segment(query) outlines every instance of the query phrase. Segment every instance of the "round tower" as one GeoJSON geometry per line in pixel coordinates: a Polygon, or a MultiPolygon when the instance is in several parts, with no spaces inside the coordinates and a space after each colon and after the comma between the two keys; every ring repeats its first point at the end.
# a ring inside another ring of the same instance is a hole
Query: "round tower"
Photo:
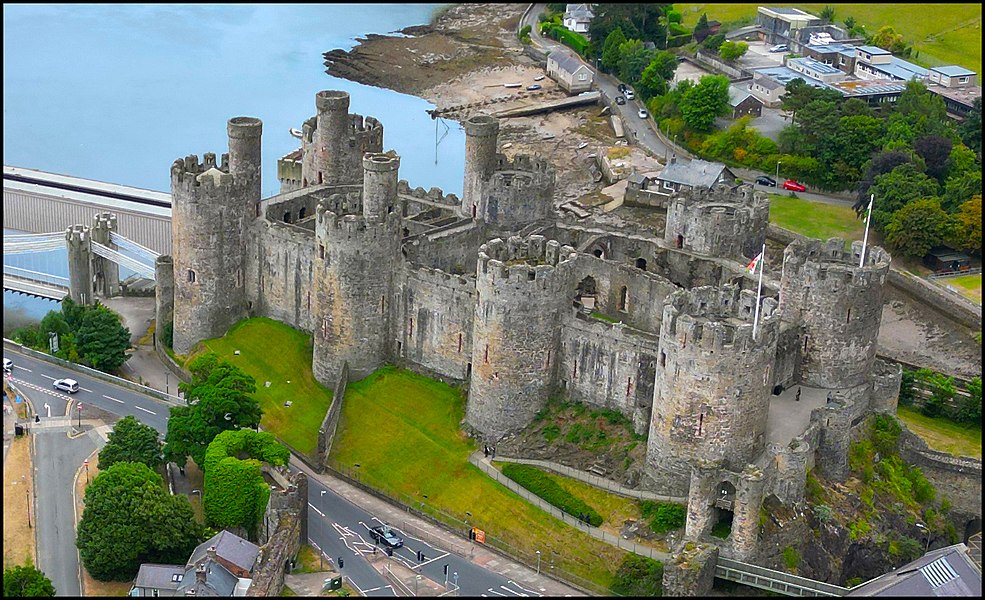
{"type": "Polygon", "coordinates": [[[693,189],[673,199],[668,206],[665,233],[665,241],[672,247],[680,248],[705,255],[734,259],[749,258],[758,255],[766,238],[769,215],[769,201],[766,195],[753,190],[752,185],[743,185],[735,188],[721,183],[710,189],[693,189]]]}
{"type": "Polygon", "coordinates": [[[482,189],[479,205],[478,214],[489,226],[498,231],[516,231],[529,224],[547,219],[553,214],[552,203],[555,181],[555,170],[549,162],[522,155],[510,161],[503,155],[498,155],[494,172],[488,177],[482,189]]]}
{"type": "Polygon", "coordinates": [[[179,354],[187,354],[198,341],[224,335],[230,326],[247,316],[247,303],[244,283],[247,249],[247,222],[254,217],[255,209],[249,208],[254,182],[248,178],[242,182],[234,175],[217,167],[214,153],[207,153],[200,164],[196,155],[176,160],[171,167],[172,197],[172,230],[175,289],[173,350],[179,354]]]}
{"type": "Polygon", "coordinates": [[[261,165],[262,167],[261,152],[262,120],[251,117],[236,117],[228,120],[227,127],[229,150],[229,171],[243,187],[244,191],[243,198],[245,215],[256,215],[256,204],[261,201],[262,186],[261,165]]]}
{"type": "Polygon", "coordinates": [[[305,122],[302,129],[302,160],[301,171],[302,187],[326,184],[361,184],[363,175],[361,160],[364,153],[381,153],[383,144],[383,127],[375,118],[349,114],[350,95],[345,91],[325,90],[317,93],[315,100],[317,115],[305,122]]]}
{"type": "Polygon", "coordinates": [[[804,385],[832,389],[847,389],[868,384],[874,364],[883,305],[883,289],[890,265],[891,256],[880,247],[868,245],[864,263],[860,267],[861,242],[853,242],[850,251],[846,251],[843,240],[834,238],[824,242],[817,240],[795,240],[785,249],[780,294],[780,310],[784,320],[803,323],[805,334],[800,346],[802,381],[804,385]]]}
{"type": "Polygon", "coordinates": [[[463,123],[466,136],[463,195],[461,211],[463,216],[470,217],[478,217],[479,213],[484,182],[492,175],[496,167],[499,123],[496,118],[485,115],[474,115],[463,123]]]}
{"type": "Polygon", "coordinates": [[[481,246],[478,255],[476,290],[477,298],[473,332],[471,380],[466,412],[466,422],[489,441],[495,441],[526,426],[545,405],[552,390],[553,374],[558,358],[558,319],[560,291],[576,253],[570,246],[562,246],[555,240],[545,241],[544,236],[532,235],[527,238],[511,237],[506,241],[496,238],[481,246]]]}
{"type": "Polygon", "coordinates": [[[160,255],[155,261],[155,344],[159,347],[164,346],[164,337],[166,329],[170,327],[173,331],[174,295],[175,288],[174,273],[174,265],[172,257],[168,255],[160,255]]]}
{"type": "Polygon", "coordinates": [[[734,468],[753,461],[765,447],[765,432],[769,407],[771,374],[777,343],[779,320],[775,299],[762,298],[755,339],[753,333],[756,305],[756,293],[733,286],[721,288],[706,286],[672,293],[664,307],[646,460],[648,473],[665,493],[684,494],[687,490],[692,465],[697,459],[722,460],[727,467],[734,468]]]}
{"type": "Polygon", "coordinates": [[[328,386],[335,386],[344,363],[348,363],[351,379],[365,377],[381,366],[389,355],[389,342],[391,338],[390,310],[395,265],[399,263],[400,212],[388,210],[396,204],[399,157],[388,155],[368,155],[364,161],[364,181],[363,214],[344,214],[330,210],[329,206],[342,206],[345,200],[337,195],[319,204],[316,210],[315,234],[317,247],[314,260],[314,289],[312,309],[314,328],[313,372],[317,380],[328,386]]]}
{"type": "MultiPolygon", "coordinates": [[[[110,297],[118,295],[120,291],[119,266],[116,262],[99,256],[93,256],[92,268],[96,287],[95,292],[105,297],[110,297]]],[[[117,230],[117,216],[108,212],[94,215],[93,226],[91,232],[93,241],[114,250],[118,250],[112,240],[112,233],[117,230]]]]}
{"type": "Polygon", "coordinates": [[[66,229],[65,235],[67,251],[69,278],[69,296],[76,304],[87,305],[93,303],[93,284],[91,266],[92,259],[91,240],[89,228],[83,225],[75,225],[66,229]]]}
{"type": "Polygon", "coordinates": [[[363,215],[366,219],[377,220],[393,212],[397,203],[398,171],[401,159],[395,155],[379,153],[364,155],[362,162],[364,173],[362,201],[363,201],[363,215]]]}

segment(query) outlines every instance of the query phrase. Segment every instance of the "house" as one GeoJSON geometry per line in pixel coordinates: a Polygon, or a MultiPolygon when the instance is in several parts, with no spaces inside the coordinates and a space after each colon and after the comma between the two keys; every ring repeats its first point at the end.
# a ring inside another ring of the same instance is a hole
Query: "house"
{"type": "Polygon", "coordinates": [[[786,94],[785,84],[763,73],[754,72],[752,83],[748,85],[750,93],[762,102],[766,106],[770,108],[778,108],[782,102],[781,97],[786,94]]]}
{"type": "Polygon", "coordinates": [[[757,13],[757,23],[765,32],[767,44],[789,43],[799,39],[798,30],[809,27],[823,25],[823,20],[816,16],[794,8],[775,8],[759,6],[757,13]]]}
{"type": "Polygon", "coordinates": [[[178,589],[184,579],[186,567],[178,565],[171,565],[149,564],[145,563],[141,565],[133,586],[128,595],[138,597],[154,597],[179,595],[178,589]]]}
{"type": "Polygon", "coordinates": [[[710,188],[717,183],[727,183],[734,184],[736,177],[724,164],[694,159],[688,162],[680,162],[675,155],[669,163],[655,178],[659,184],[659,190],[665,193],[671,193],[689,190],[695,188],[710,188]]]}
{"type": "Polygon", "coordinates": [[[594,75],[593,71],[572,53],[565,50],[558,50],[550,53],[547,62],[547,74],[571,95],[591,90],[593,83],[594,75]]]}
{"type": "Polygon", "coordinates": [[[922,557],[898,568],[891,572],[854,587],[848,592],[846,596],[903,596],[928,598],[944,596],[981,597],[981,578],[980,553],[976,562],[967,546],[961,543],[928,552],[922,557]]]}
{"type": "Polygon", "coordinates": [[[970,269],[970,256],[964,253],[945,246],[939,246],[931,249],[924,257],[922,262],[926,266],[932,269],[937,273],[960,271],[965,271],[970,269]]]}
{"type": "Polygon", "coordinates": [[[199,545],[192,553],[188,561],[188,565],[198,564],[210,556],[210,552],[214,550],[215,559],[227,569],[238,577],[250,577],[254,569],[259,552],[258,546],[228,531],[224,530],[199,545]]]}
{"type": "Polygon", "coordinates": [[[729,103],[732,108],[732,118],[737,119],[743,116],[747,116],[760,117],[762,113],[763,102],[758,99],[749,91],[749,87],[738,87],[733,85],[729,87],[728,91],[729,97],[729,103]]]}
{"type": "Polygon", "coordinates": [[[565,13],[562,20],[563,26],[571,31],[581,34],[588,34],[590,24],[594,15],[589,4],[567,4],[565,13]]]}
{"type": "Polygon", "coordinates": [[[185,566],[177,565],[142,564],[129,595],[137,597],[152,597],[189,595],[224,596],[245,596],[250,587],[260,550],[258,546],[230,532],[223,530],[194,549],[185,566]]]}
{"type": "Polygon", "coordinates": [[[954,118],[963,119],[972,110],[975,99],[981,97],[981,87],[976,84],[976,73],[962,67],[953,65],[932,68],[928,70],[926,83],[928,91],[941,97],[945,104],[948,113],[954,118]]]}

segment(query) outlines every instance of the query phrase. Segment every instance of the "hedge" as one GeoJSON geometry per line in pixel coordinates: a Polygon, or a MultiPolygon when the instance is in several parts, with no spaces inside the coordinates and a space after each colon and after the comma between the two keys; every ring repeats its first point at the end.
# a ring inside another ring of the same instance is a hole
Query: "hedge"
{"type": "Polygon", "coordinates": [[[532,466],[513,463],[509,463],[503,466],[503,474],[557,508],[577,518],[587,517],[587,522],[596,528],[604,521],[596,510],[558,485],[555,481],[543,472],[532,466]]]}
{"type": "Polygon", "coordinates": [[[588,39],[581,35],[567,29],[562,25],[554,23],[544,23],[540,32],[553,40],[554,39],[573,49],[580,55],[584,55],[589,43],[588,39]]]}

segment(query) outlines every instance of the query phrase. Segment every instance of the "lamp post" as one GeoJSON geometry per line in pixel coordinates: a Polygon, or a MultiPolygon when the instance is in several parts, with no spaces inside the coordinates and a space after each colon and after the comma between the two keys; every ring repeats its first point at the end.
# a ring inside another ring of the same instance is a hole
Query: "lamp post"
{"type": "Polygon", "coordinates": [[[537,559],[537,574],[539,575],[540,571],[541,559],[541,551],[537,549],[536,553],[537,559]]]}
{"type": "Polygon", "coordinates": [[[89,481],[88,459],[86,459],[85,461],[84,459],[84,464],[86,475],[86,483],[88,486],[90,479],[89,481]]]}
{"type": "Polygon", "coordinates": [[[30,490],[27,485],[26,478],[23,474],[21,478],[25,486],[25,489],[27,501],[27,515],[28,527],[30,528],[32,527],[31,518],[31,513],[30,509],[31,507],[30,490]]]}
{"type": "Polygon", "coordinates": [[[778,182],[779,176],[779,170],[781,162],[782,161],[778,161],[777,163],[776,170],[776,178],[778,182]]]}
{"type": "Polygon", "coordinates": [[[170,396],[169,387],[169,371],[165,370],[166,380],[166,394],[170,396]]]}
{"type": "Polygon", "coordinates": [[[929,551],[929,544],[931,540],[931,533],[928,527],[924,524],[920,522],[916,522],[916,527],[922,531],[926,535],[925,554],[929,551]]]}
{"type": "Polygon", "coordinates": [[[78,426],[80,430],[81,428],[81,419],[82,403],[81,401],[77,403],[78,417],[78,426]]]}

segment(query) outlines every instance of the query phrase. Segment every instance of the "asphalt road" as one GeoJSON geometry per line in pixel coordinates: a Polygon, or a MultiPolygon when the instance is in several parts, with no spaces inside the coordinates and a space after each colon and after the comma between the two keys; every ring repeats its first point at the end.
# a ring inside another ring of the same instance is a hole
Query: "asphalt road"
{"type": "MultiPolygon", "coordinates": [[[[165,434],[170,406],[154,398],[5,349],[5,356],[14,361],[13,380],[30,397],[42,420],[47,420],[46,411],[39,403],[46,402],[50,405],[52,418],[65,415],[70,406],[73,420],[77,415],[76,403],[82,401],[85,419],[85,405],[92,405],[121,416],[132,415],[165,434]],[[69,396],[53,389],[52,380],[69,376],[80,383],[80,391],[69,396]]],[[[335,493],[302,463],[292,458],[291,469],[304,471],[309,476],[309,538],[331,558],[344,557],[343,574],[366,595],[396,595],[388,583],[363,556],[373,552],[373,544],[367,529],[383,521],[335,493]]],[[[70,495],[65,493],[66,482],[71,481],[84,458],[96,448],[91,441],[88,451],[81,448],[88,435],[75,440],[76,446],[68,446],[66,433],[46,432],[35,438],[40,456],[38,466],[45,465],[39,472],[44,476],[36,480],[37,500],[41,518],[49,511],[59,515],[53,521],[56,534],[42,536],[39,528],[39,553],[51,553],[68,548],[75,554],[75,531],[73,517],[70,495]],[[67,510],[48,496],[53,493],[69,498],[67,510]]],[[[467,559],[444,551],[401,531],[406,546],[395,551],[392,560],[410,568],[420,568],[421,575],[441,584],[445,582],[444,565],[449,564],[449,583],[457,572],[461,595],[475,596],[490,595],[538,596],[542,594],[522,587],[505,577],[476,565],[467,559]],[[415,557],[418,550],[424,552],[425,560],[419,564],[415,557]]],[[[74,588],[56,586],[60,593],[62,589],[78,589],[77,557],[74,588]]],[[[63,570],[72,571],[69,564],[63,570]]]]}

